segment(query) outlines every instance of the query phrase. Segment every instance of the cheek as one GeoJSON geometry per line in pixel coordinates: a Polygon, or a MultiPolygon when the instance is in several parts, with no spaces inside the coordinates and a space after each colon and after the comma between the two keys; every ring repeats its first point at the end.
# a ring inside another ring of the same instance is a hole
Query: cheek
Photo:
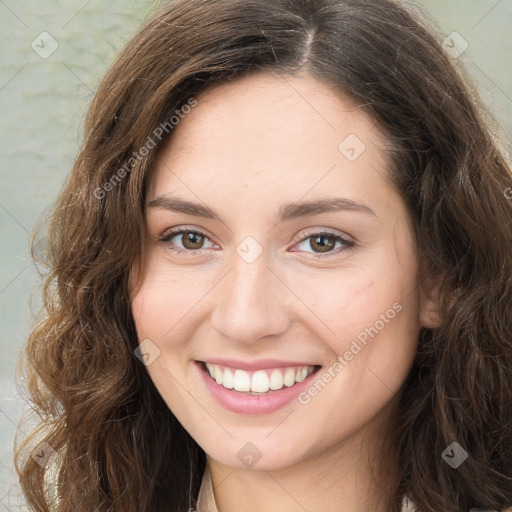
{"type": "Polygon", "coordinates": [[[186,380],[183,371],[187,361],[185,346],[189,337],[185,331],[186,322],[178,321],[185,315],[184,306],[180,306],[180,301],[175,299],[176,293],[168,291],[175,289],[167,281],[159,279],[153,281],[149,272],[132,301],[132,313],[141,350],[149,351],[153,357],[145,367],[156,388],[168,406],[173,412],[182,410],[187,397],[183,395],[183,386],[187,387],[186,380]]]}
{"type": "Polygon", "coordinates": [[[144,312],[144,295],[140,288],[134,298],[133,296],[131,307],[132,314],[137,331],[139,339],[141,334],[139,330],[139,327],[141,324],[144,312]]]}
{"type": "Polygon", "coordinates": [[[132,302],[132,312],[136,328],[139,341],[145,338],[149,338],[158,342],[161,338],[161,332],[165,330],[163,311],[164,313],[166,301],[161,296],[160,291],[150,285],[147,278],[138,291],[132,302]]]}
{"type": "Polygon", "coordinates": [[[297,279],[294,288],[298,296],[304,297],[304,302],[314,314],[313,321],[320,328],[315,328],[317,335],[328,346],[333,360],[338,356],[346,356],[354,373],[367,371],[369,366],[388,370],[394,365],[407,367],[414,355],[419,329],[419,318],[415,266],[413,258],[406,267],[402,258],[400,263],[383,254],[379,258],[353,269],[345,269],[339,272],[332,271],[317,275],[313,281],[297,279]]]}
{"type": "Polygon", "coordinates": [[[163,355],[174,350],[180,342],[186,338],[184,330],[186,322],[180,321],[185,315],[184,301],[176,300],[176,293],[169,291],[175,289],[171,286],[162,286],[145,281],[132,302],[132,311],[139,343],[148,338],[157,345],[163,355]]]}
{"type": "Polygon", "coordinates": [[[404,307],[404,302],[411,303],[411,283],[405,281],[403,274],[390,271],[373,270],[367,266],[362,270],[331,272],[316,276],[313,280],[297,278],[291,287],[327,330],[338,337],[344,338],[348,334],[354,334],[354,330],[360,329],[372,325],[379,320],[380,316],[390,310],[388,316],[394,319],[397,307],[392,305],[398,302],[404,307]]]}
{"type": "Polygon", "coordinates": [[[371,383],[376,392],[380,389],[385,392],[390,391],[396,394],[409,372],[416,353],[419,328],[419,321],[417,295],[412,282],[403,281],[391,273],[369,289],[367,297],[359,297],[359,319],[357,329],[352,332],[352,338],[346,342],[350,344],[344,353],[345,359],[352,358],[353,382],[361,386],[371,383]]]}
{"type": "Polygon", "coordinates": [[[203,278],[198,275],[197,269],[187,268],[171,271],[172,267],[165,260],[150,256],[148,260],[144,280],[132,302],[132,312],[139,340],[145,337],[153,338],[157,344],[170,348],[177,340],[186,339],[186,330],[189,319],[194,312],[194,306],[198,304],[206,292],[208,283],[197,285],[204,282],[203,278]]]}
{"type": "Polygon", "coordinates": [[[331,407],[332,429],[322,429],[326,439],[334,440],[339,437],[340,425],[348,429],[368,421],[398,392],[409,372],[415,356],[419,329],[417,302],[414,283],[414,265],[410,269],[388,266],[383,273],[381,265],[365,265],[365,271],[342,272],[338,275],[322,276],[310,290],[312,308],[329,330],[322,328],[316,333],[324,346],[328,346],[331,360],[324,369],[326,375],[317,377],[328,384],[314,381],[302,396],[303,403],[307,404],[309,415],[321,417],[326,407],[331,407]]]}

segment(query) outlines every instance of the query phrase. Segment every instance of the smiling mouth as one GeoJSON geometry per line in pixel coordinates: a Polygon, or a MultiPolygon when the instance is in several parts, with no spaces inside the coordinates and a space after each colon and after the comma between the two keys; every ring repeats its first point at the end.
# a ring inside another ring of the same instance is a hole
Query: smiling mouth
{"type": "Polygon", "coordinates": [[[254,371],[247,371],[211,363],[201,362],[204,370],[217,384],[227,389],[250,395],[264,395],[277,392],[285,388],[291,387],[307,378],[318,371],[321,367],[319,365],[301,366],[294,366],[278,368],[272,368],[254,371]]]}

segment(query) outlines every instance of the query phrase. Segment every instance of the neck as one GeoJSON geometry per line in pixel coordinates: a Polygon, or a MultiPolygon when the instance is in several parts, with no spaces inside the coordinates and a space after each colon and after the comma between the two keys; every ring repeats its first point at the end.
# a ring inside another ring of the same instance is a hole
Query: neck
{"type": "Polygon", "coordinates": [[[258,512],[262,510],[269,512],[302,512],[306,511],[339,512],[388,512],[392,509],[394,496],[398,481],[398,462],[395,456],[390,457],[390,439],[384,447],[385,429],[389,422],[378,421],[368,424],[350,437],[343,440],[325,452],[317,454],[287,467],[270,470],[241,469],[225,466],[208,457],[207,461],[210,469],[215,499],[219,512],[258,512]]]}

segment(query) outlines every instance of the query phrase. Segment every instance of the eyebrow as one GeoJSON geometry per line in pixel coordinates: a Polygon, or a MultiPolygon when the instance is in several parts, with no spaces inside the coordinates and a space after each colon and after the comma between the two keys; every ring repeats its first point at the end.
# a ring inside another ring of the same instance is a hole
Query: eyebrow
{"type": "MultiPolygon", "coordinates": [[[[291,219],[307,216],[312,216],[330,212],[349,211],[369,214],[378,217],[374,211],[366,205],[349,199],[337,197],[333,197],[311,201],[299,202],[283,204],[280,208],[275,223],[281,223],[291,219]]],[[[161,195],[149,202],[148,206],[152,208],[161,208],[172,211],[224,222],[212,209],[206,206],[169,195],[161,195]]]]}

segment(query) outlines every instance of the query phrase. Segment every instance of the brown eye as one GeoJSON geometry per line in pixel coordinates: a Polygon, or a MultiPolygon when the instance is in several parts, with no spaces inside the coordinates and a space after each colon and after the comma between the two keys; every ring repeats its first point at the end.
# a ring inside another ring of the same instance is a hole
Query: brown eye
{"type": "Polygon", "coordinates": [[[197,251],[204,249],[205,240],[209,240],[209,238],[202,232],[190,229],[171,229],[158,239],[161,242],[169,245],[169,249],[178,253],[188,253],[193,254],[197,251]]]}
{"type": "Polygon", "coordinates": [[[336,237],[333,235],[320,234],[315,236],[310,237],[310,247],[318,252],[328,252],[334,248],[336,244],[336,237]]]}
{"type": "Polygon", "coordinates": [[[182,242],[183,246],[187,249],[193,250],[200,249],[204,242],[202,235],[196,233],[190,232],[185,232],[186,234],[182,235],[182,242]]]}
{"type": "Polygon", "coordinates": [[[349,250],[355,246],[355,242],[344,238],[334,233],[328,232],[318,232],[305,237],[298,244],[300,250],[311,253],[315,257],[321,258],[339,254],[340,252],[349,250]],[[300,244],[307,244],[307,246],[300,248],[300,244]]]}

